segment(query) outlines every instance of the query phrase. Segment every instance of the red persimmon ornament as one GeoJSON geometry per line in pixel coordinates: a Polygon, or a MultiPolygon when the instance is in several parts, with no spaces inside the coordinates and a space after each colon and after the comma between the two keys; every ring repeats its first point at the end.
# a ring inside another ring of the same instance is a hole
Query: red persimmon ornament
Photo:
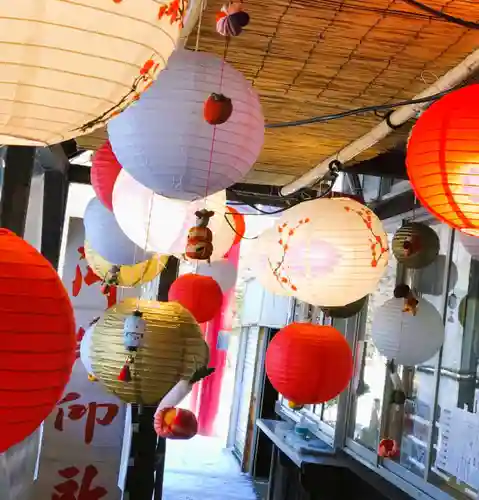
{"type": "Polygon", "coordinates": [[[121,166],[112,150],[110,142],[107,140],[95,153],[92,158],[91,177],[91,183],[97,197],[100,201],[108,210],[113,211],[112,200],[112,196],[114,185],[122,167],[121,166]]]}
{"type": "Polygon", "coordinates": [[[223,294],[221,288],[217,282],[211,277],[194,274],[184,274],[175,280],[170,288],[168,296],[169,301],[178,302],[191,313],[198,323],[203,323],[211,320],[220,312],[223,300],[223,294]]]}
{"type": "Polygon", "coordinates": [[[69,379],[75,358],[76,346],[75,324],[72,306],[67,293],[57,273],[46,259],[34,248],[22,239],[5,229],[0,229],[0,298],[2,319],[0,323],[0,454],[20,442],[36,430],[54,408],[60,398],[69,379]]]}
{"type": "Polygon", "coordinates": [[[207,99],[204,104],[204,117],[205,121],[212,125],[220,125],[226,122],[230,117],[233,111],[232,100],[222,94],[212,93],[207,99]]]}
{"type": "Polygon", "coordinates": [[[308,323],[292,323],[281,330],[274,336],[268,347],[266,358],[266,373],[274,388],[287,399],[298,405],[323,403],[335,397],[345,389],[351,378],[353,370],[353,361],[350,346],[342,334],[336,329],[330,326],[313,325],[308,323]]]}
{"type": "Polygon", "coordinates": [[[154,419],[154,427],[157,435],[163,438],[182,440],[190,439],[196,435],[198,431],[198,425],[196,417],[190,410],[175,408],[165,408],[156,412],[154,419]]]}

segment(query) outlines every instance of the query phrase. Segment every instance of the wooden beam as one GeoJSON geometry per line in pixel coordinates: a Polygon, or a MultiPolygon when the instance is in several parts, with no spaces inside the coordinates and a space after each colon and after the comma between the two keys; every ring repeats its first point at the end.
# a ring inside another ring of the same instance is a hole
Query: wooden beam
{"type": "Polygon", "coordinates": [[[69,186],[68,176],[69,162],[63,149],[59,146],[46,149],[42,152],[44,171],[43,223],[42,230],[41,252],[49,261],[55,269],[58,269],[68,194],[69,186]]]}
{"type": "Polygon", "coordinates": [[[9,229],[23,238],[24,233],[30,194],[30,189],[35,159],[35,148],[24,146],[8,146],[4,157],[5,167],[0,205],[0,223],[2,227],[9,229]]]}
{"type": "MultiPolygon", "coordinates": [[[[166,452],[166,440],[157,436],[153,426],[154,415],[156,411],[156,406],[132,405],[132,414],[133,430],[130,457],[131,462],[127,474],[126,489],[130,500],[162,500],[163,492],[164,468],[166,452]]],[[[168,292],[171,285],[178,275],[179,261],[176,257],[170,256],[165,268],[161,273],[157,297],[158,301],[168,301],[168,292]]]]}

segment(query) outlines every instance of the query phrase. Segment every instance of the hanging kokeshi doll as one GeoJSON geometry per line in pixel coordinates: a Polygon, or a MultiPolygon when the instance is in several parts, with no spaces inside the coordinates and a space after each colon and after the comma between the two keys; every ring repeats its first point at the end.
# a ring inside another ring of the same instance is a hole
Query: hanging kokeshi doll
{"type": "Polygon", "coordinates": [[[116,287],[120,286],[120,278],[121,266],[117,265],[113,265],[108,271],[105,276],[103,280],[102,287],[102,293],[106,295],[110,292],[111,287],[116,287]]]}
{"type": "Polygon", "coordinates": [[[435,260],[438,255],[440,246],[439,239],[435,231],[425,224],[417,222],[408,222],[399,229],[394,236],[392,242],[392,251],[398,262],[409,268],[419,269],[428,266],[435,260]]]}
{"type": "Polygon", "coordinates": [[[143,318],[143,314],[139,310],[135,310],[133,313],[125,318],[123,334],[124,345],[129,354],[127,355],[124,366],[122,368],[118,377],[118,380],[125,382],[130,382],[132,379],[131,370],[135,360],[136,354],[141,345],[146,329],[146,322],[143,318]]]}
{"type": "Polygon", "coordinates": [[[195,212],[197,219],[196,225],[191,228],[188,233],[185,255],[187,258],[195,260],[205,260],[209,262],[213,251],[213,235],[211,229],[208,228],[209,219],[214,216],[214,212],[206,209],[203,209],[195,212]]]}

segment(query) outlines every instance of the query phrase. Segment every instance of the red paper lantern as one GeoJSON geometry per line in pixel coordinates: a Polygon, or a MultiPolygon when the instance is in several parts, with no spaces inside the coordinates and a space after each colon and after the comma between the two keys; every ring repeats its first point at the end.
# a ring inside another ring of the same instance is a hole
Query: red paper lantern
{"type": "Polygon", "coordinates": [[[162,438],[175,439],[181,439],[185,440],[194,437],[198,431],[198,425],[196,417],[192,411],[178,408],[164,408],[156,413],[154,419],[154,427],[157,434],[162,438]]]}
{"type": "Polygon", "coordinates": [[[240,213],[233,207],[227,205],[227,211],[231,213],[231,216],[227,215],[229,221],[233,227],[236,235],[234,240],[232,244],[232,247],[239,243],[242,239],[246,231],[246,226],[244,216],[240,213]]]}
{"type": "Polygon", "coordinates": [[[189,311],[200,324],[211,320],[218,314],[221,308],[223,300],[223,294],[221,289],[217,282],[211,277],[193,274],[185,274],[176,279],[170,288],[168,297],[169,301],[174,301],[179,303],[189,311]]]}
{"type": "Polygon", "coordinates": [[[453,227],[475,235],[479,234],[479,150],[478,146],[479,124],[479,85],[471,85],[446,95],[434,104],[421,115],[412,130],[407,149],[407,171],[414,190],[422,205],[440,220],[453,227]]]}
{"type": "Polygon", "coordinates": [[[95,153],[92,158],[91,177],[91,183],[97,197],[105,207],[112,211],[113,211],[112,200],[112,196],[114,185],[122,167],[121,166],[112,150],[110,142],[106,141],[95,153]]]}
{"type": "Polygon", "coordinates": [[[323,403],[335,397],[345,389],[351,378],[353,370],[353,363],[351,350],[347,341],[339,331],[330,326],[322,326],[303,323],[293,323],[280,330],[273,338],[268,347],[266,357],[266,371],[269,379],[276,390],[289,400],[299,405],[323,403]]]}
{"type": "Polygon", "coordinates": [[[6,229],[0,229],[0,298],[1,310],[0,335],[0,453],[29,436],[51,412],[60,398],[69,379],[75,358],[76,342],[73,310],[67,293],[58,275],[47,260],[29,244],[6,229]]]}

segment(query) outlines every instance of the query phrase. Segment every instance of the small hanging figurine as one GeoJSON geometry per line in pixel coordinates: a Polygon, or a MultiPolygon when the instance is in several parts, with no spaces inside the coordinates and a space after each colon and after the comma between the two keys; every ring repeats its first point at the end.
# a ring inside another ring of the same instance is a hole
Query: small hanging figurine
{"type": "Polygon", "coordinates": [[[248,13],[244,12],[242,0],[238,1],[231,1],[223,6],[221,10],[216,17],[216,29],[219,34],[226,37],[236,36],[240,35],[244,27],[248,26],[250,19],[248,13]]]}
{"type": "Polygon", "coordinates": [[[413,234],[412,235],[404,239],[403,246],[404,254],[407,258],[417,253],[421,250],[421,239],[417,235],[413,234]]]}
{"type": "Polygon", "coordinates": [[[129,353],[126,358],[125,363],[122,368],[118,377],[118,380],[125,382],[129,382],[132,380],[131,367],[134,363],[136,354],[141,344],[146,328],[146,321],[142,318],[142,314],[138,309],[125,319],[124,326],[124,345],[129,353]]]}
{"type": "Polygon", "coordinates": [[[204,118],[206,122],[212,125],[220,125],[226,122],[230,117],[233,111],[232,100],[222,94],[212,93],[207,99],[204,104],[204,118]]]}
{"type": "Polygon", "coordinates": [[[213,246],[212,242],[213,236],[211,230],[207,227],[210,219],[215,213],[206,209],[195,212],[197,219],[197,224],[188,231],[187,243],[185,252],[185,256],[191,259],[198,260],[205,260],[210,262],[210,258],[213,252],[213,246]]]}
{"type": "Polygon", "coordinates": [[[380,441],[378,451],[378,455],[383,458],[393,458],[397,457],[399,453],[399,449],[397,445],[396,441],[390,438],[385,438],[380,441]]]}
{"type": "Polygon", "coordinates": [[[103,281],[102,292],[105,296],[109,293],[112,286],[119,286],[119,281],[121,269],[121,265],[113,265],[108,272],[107,272],[103,281]]]}
{"type": "Polygon", "coordinates": [[[418,300],[417,300],[409,286],[405,284],[397,285],[394,291],[394,298],[404,298],[404,305],[403,312],[409,313],[416,317],[417,312],[418,300]]]}

